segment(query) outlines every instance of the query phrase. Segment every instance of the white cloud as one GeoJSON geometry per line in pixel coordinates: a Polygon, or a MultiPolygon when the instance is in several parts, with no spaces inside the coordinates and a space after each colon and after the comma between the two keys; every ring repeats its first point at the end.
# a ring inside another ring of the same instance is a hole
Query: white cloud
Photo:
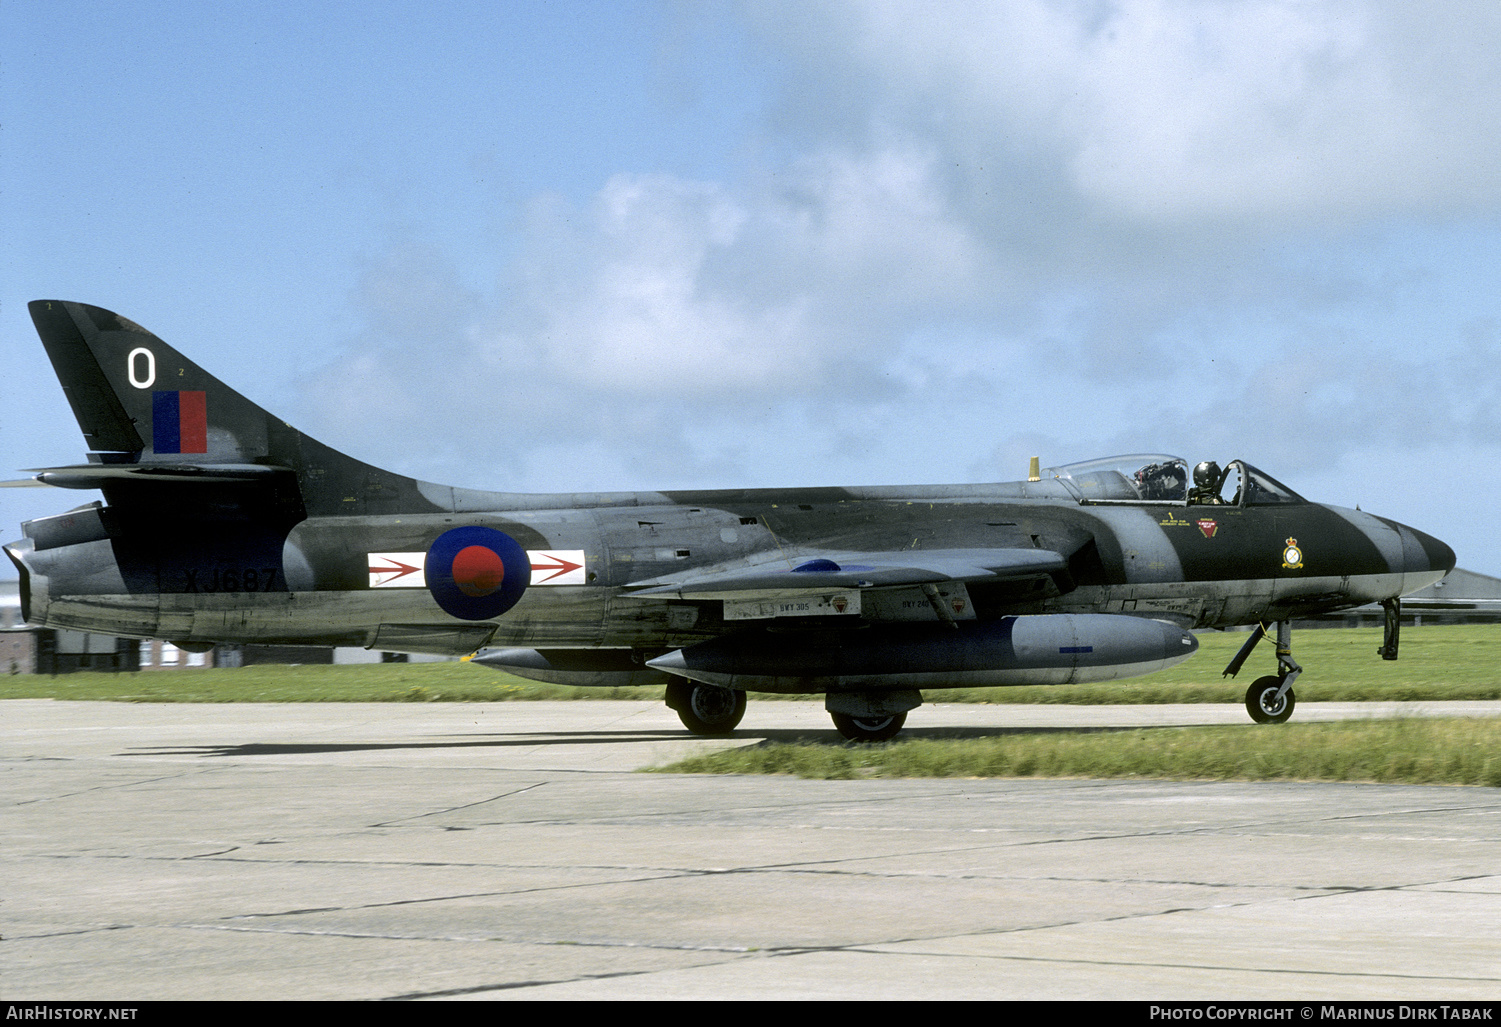
{"type": "Polygon", "coordinates": [[[977,176],[1020,174],[1048,180],[1086,215],[1168,227],[1218,219],[1343,219],[1393,207],[1419,210],[1495,202],[1501,191],[1497,98],[1501,75],[1493,45],[1501,34],[1501,9],[1492,4],[1448,4],[1435,8],[1405,3],[1303,2],[1296,0],[1024,0],[933,3],[925,0],[751,6],[749,12],[765,36],[803,59],[801,91],[828,89],[846,100],[830,106],[846,118],[862,96],[871,116],[922,127],[977,176]]]}
{"type": "Polygon", "coordinates": [[[799,349],[805,300],[792,296],[760,304],[729,290],[717,290],[707,274],[708,265],[735,247],[749,213],[720,187],[665,176],[621,176],[610,179],[581,217],[582,225],[563,231],[536,215],[532,246],[551,273],[545,281],[529,274],[526,289],[515,298],[534,326],[530,336],[512,336],[513,345],[536,346],[553,375],[589,388],[619,393],[651,392],[669,388],[689,395],[735,388],[765,388],[780,375],[807,371],[799,349]]]}
{"type": "Polygon", "coordinates": [[[949,214],[931,155],[895,146],[864,155],[826,150],[738,189],[662,175],[613,177],[585,210],[572,210],[555,199],[538,203],[532,212],[524,270],[507,291],[518,326],[497,336],[493,344],[502,357],[524,347],[539,352],[551,375],[590,390],[639,395],[670,389],[687,399],[753,392],[795,395],[819,389],[852,363],[866,367],[894,344],[916,307],[942,301],[969,303],[987,281],[987,254],[949,214]]]}

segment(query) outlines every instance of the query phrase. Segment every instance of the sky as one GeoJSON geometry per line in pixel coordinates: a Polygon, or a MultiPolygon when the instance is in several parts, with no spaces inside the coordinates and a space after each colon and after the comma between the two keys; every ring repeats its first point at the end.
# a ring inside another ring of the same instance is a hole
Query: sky
{"type": "MultiPolygon", "coordinates": [[[[6,1],[0,8],[0,387],[0,476],[82,460],[84,446],[24,307],[33,298],[80,300],[123,313],[299,429],[360,459],[432,482],[519,492],[981,482],[1022,479],[1033,454],[1046,466],[1138,451],[1251,462],[1309,498],[1386,515],[1445,539],[1467,569],[1501,576],[1501,60],[1501,4],[1293,0],[886,0],[316,3],[6,1]]],[[[95,497],[49,489],[0,489],[0,533],[95,497]]]]}

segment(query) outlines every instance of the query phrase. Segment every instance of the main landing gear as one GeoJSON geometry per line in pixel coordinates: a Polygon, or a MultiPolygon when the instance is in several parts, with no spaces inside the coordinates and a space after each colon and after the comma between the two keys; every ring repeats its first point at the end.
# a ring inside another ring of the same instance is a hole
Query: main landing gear
{"type": "Polygon", "coordinates": [[[728,735],[739,724],[746,710],[746,692],[709,684],[678,679],[666,686],[665,703],[677,712],[682,723],[694,734],[709,736],[728,735]]]}
{"type": "MultiPolygon", "coordinates": [[[[847,740],[861,742],[887,741],[902,730],[908,711],[922,704],[921,693],[916,690],[890,690],[873,693],[829,693],[826,697],[826,708],[840,734],[847,740]]],[[[682,723],[694,734],[710,737],[728,735],[738,726],[746,710],[746,692],[711,684],[678,679],[666,686],[665,703],[677,712],[682,723]]]]}
{"type": "Polygon", "coordinates": [[[885,741],[895,736],[904,726],[907,713],[903,712],[881,717],[856,717],[831,711],[831,717],[836,728],[841,736],[850,741],[867,742],[885,741]]]}
{"type": "Polygon", "coordinates": [[[832,692],[826,694],[825,706],[839,734],[847,740],[858,742],[880,742],[892,738],[903,728],[908,711],[922,705],[921,692],[910,689],[896,689],[876,692],[832,692]]]}
{"type": "MultiPolygon", "coordinates": [[[[1296,699],[1292,686],[1303,669],[1292,656],[1290,649],[1292,623],[1288,620],[1277,621],[1277,638],[1276,651],[1279,673],[1258,678],[1247,690],[1245,700],[1247,711],[1256,723],[1282,723],[1289,719],[1295,707],[1296,699]]],[[[1258,626],[1225,670],[1223,675],[1234,677],[1261,639],[1268,636],[1265,624],[1258,626]]]]}

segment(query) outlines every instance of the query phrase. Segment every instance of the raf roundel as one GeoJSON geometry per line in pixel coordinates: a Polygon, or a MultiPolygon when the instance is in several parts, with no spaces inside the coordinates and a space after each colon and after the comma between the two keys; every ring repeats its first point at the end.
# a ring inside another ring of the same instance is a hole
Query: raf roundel
{"type": "Polygon", "coordinates": [[[479,526],[467,526],[450,530],[439,537],[428,550],[425,567],[428,589],[439,606],[450,615],[467,620],[485,620],[499,616],[517,603],[530,582],[531,567],[526,552],[516,540],[495,529],[479,526]]]}

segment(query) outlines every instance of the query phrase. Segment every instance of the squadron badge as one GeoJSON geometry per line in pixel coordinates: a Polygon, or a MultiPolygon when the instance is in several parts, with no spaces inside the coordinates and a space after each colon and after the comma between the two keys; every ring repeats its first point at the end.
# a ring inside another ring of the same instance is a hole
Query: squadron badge
{"type": "Polygon", "coordinates": [[[1284,550],[1282,568],[1287,569],[1303,569],[1303,556],[1295,538],[1289,537],[1286,541],[1286,546],[1284,550]]]}

